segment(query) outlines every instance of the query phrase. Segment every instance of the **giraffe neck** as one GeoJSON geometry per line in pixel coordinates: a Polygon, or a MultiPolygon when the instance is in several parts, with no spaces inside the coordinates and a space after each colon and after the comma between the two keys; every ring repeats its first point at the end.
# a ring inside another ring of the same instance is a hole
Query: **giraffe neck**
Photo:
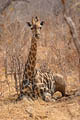
{"type": "Polygon", "coordinates": [[[37,38],[36,40],[35,36],[33,36],[31,42],[31,46],[28,57],[26,64],[25,64],[24,77],[25,80],[28,80],[32,82],[32,78],[34,75],[34,70],[36,65],[36,61],[37,49],[37,38]]]}

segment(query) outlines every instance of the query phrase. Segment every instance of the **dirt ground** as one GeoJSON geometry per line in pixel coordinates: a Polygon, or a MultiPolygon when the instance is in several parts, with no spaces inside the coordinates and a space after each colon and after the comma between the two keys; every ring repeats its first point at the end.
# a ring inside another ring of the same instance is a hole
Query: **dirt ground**
{"type": "MultiPolygon", "coordinates": [[[[73,76],[73,78],[69,76],[67,81],[67,93],[71,94],[69,95],[71,96],[61,98],[60,99],[61,95],[58,91],[55,95],[58,99],[52,102],[46,102],[40,99],[36,100],[33,101],[32,99],[24,97],[23,100],[17,101],[16,100],[17,97],[14,88],[14,83],[13,81],[9,81],[10,88],[8,88],[8,84],[5,82],[2,83],[2,88],[0,88],[1,89],[0,96],[0,120],[55,120],[80,120],[80,96],[72,95],[79,87],[77,83],[79,82],[77,80],[75,83],[75,76],[73,76]],[[69,84],[72,83],[73,80],[74,84],[69,84]]],[[[2,81],[4,79],[3,77],[2,81]]]]}

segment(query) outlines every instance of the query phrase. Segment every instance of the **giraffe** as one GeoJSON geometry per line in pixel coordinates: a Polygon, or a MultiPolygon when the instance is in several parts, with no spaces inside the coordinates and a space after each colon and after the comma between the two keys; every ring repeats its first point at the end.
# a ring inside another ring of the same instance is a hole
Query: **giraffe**
{"type": "Polygon", "coordinates": [[[30,85],[28,84],[31,84],[32,85],[34,81],[35,73],[36,60],[37,50],[37,41],[39,40],[40,36],[40,32],[42,27],[44,23],[44,21],[42,21],[40,22],[39,18],[36,16],[34,19],[32,16],[32,22],[30,23],[31,22],[27,22],[27,24],[31,29],[32,33],[32,37],[30,50],[29,53],[28,58],[25,64],[24,74],[23,75],[22,88],[24,88],[30,85]]]}
{"type": "MultiPolygon", "coordinates": [[[[29,90],[33,92],[32,93],[35,97],[35,91],[37,92],[36,95],[40,96],[43,100],[47,101],[47,98],[48,92],[51,96],[51,98],[56,91],[60,91],[62,93],[62,97],[63,96],[67,95],[65,93],[65,86],[66,88],[65,82],[62,75],[53,73],[51,72],[44,72],[44,73],[40,70],[39,69],[37,70],[35,69],[36,63],[37,47],[37,41],[39,40],[40,36],[40,31],[42,27],[42,26],[44,23],[44,21],[41,21],[41,23],[38,17],[34,17],[36,18],[32,18],[32,23],[28,22],[27,23],[30,28],[31,28],[32,32],[32,36],[31,45],[27,61],[25,64],[24,75],[23,73],[22,89],[26,89],[24,88],[29,88],[29,90]]],[[[27,93],[28,91],[28,89],[27,89],[27,93]]]]}

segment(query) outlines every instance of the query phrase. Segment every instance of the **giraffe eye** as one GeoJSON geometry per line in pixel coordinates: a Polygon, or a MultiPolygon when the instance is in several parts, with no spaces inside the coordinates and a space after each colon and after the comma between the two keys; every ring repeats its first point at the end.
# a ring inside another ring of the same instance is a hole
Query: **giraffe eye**
{"type": "Polygon", "coordinates": [[[33,27],[30,29],[33,30],[33,27]]]}

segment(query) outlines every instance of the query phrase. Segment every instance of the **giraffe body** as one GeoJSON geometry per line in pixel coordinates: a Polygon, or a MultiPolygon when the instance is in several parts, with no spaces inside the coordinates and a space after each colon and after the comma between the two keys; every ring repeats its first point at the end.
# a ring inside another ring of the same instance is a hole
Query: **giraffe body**
{"type": "Polygon", "coordinates": [[[58,91],[62,93],[62,96],[65,96],[66,95],[65,92],[66,85],[64,79],[62,75],[54,73],[45,72],[43,73],[39,70],[38,70],[35,77],[35,83],[34,83],[38,91],[38,95],[42,97],[42,99],[46,100],[47,95],[51,96],[49,95],[53,96],[54,93],[58,91]]]}

